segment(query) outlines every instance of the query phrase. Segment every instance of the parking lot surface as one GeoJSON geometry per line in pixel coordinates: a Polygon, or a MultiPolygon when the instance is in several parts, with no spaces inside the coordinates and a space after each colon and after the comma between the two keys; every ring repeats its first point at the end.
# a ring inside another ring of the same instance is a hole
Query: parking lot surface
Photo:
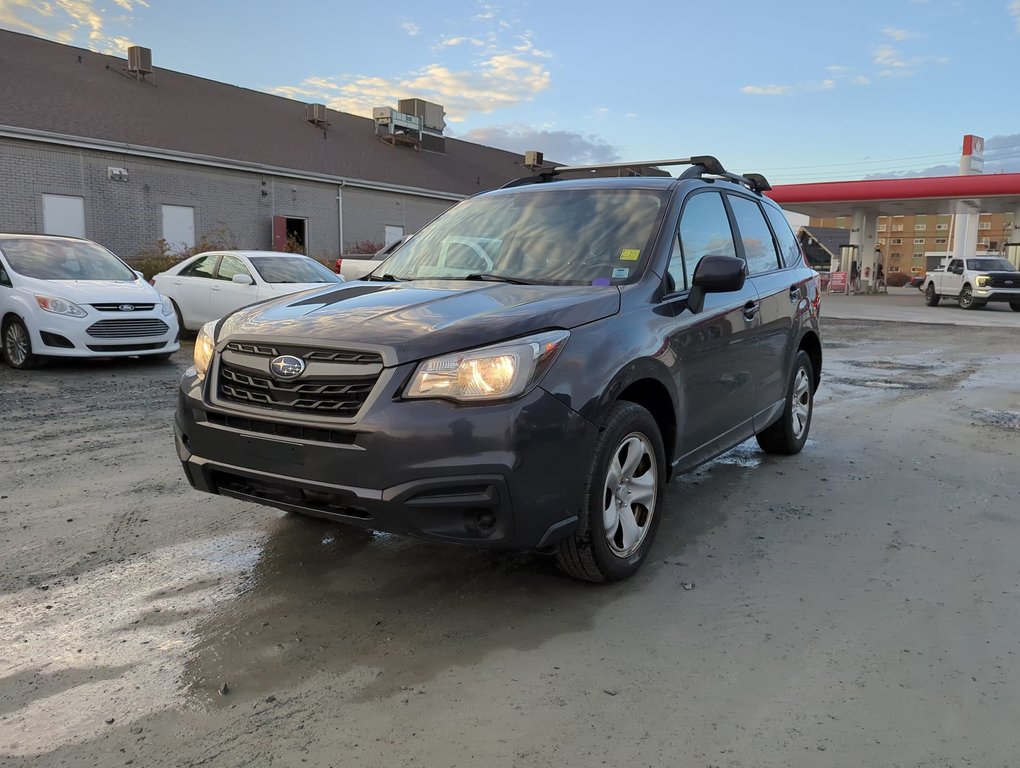
{"type": "MultiPolygon", "coordinates": [[[[823,303],[826,362],[811,437],[802,455],[766,457],[752,441],[672,483],[652,560],[634,579],[605,587],[573,582],[540,555],[486,553],[370,534],[190,490],[175,456],[171,426],[178,374],[189,362],[190,346],[166,366],[132,362],[59,363],[25,373],[0,366],[0,765],[16,768],[62,766],[643,766],[1005,766],[1020,754],[1020,572],[1015,551],[1020,529],[1020,338],[1014,328],[892,324],[835,320],[827,310],[854,297],[823,303]]],[[[934,312],[981,316],[942,306],[934,312]]]]}

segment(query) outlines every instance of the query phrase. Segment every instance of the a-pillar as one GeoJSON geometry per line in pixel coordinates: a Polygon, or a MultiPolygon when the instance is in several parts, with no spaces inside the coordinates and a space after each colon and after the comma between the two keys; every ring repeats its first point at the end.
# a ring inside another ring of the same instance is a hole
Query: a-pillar
{"type": "MultiPolygon", "coordinates": [[[[874,283],[876,271],[876,243],[877,217],[875,213],[862,208],[853,208],[852,213],[852,224],[850,236],[850,244],[857,246],[857,253],[860,283],[860,289],[865,292],[870,292],[874,283]]],[[[844,269],[849,273],[851,265],[844,265],[844,269]]]]}

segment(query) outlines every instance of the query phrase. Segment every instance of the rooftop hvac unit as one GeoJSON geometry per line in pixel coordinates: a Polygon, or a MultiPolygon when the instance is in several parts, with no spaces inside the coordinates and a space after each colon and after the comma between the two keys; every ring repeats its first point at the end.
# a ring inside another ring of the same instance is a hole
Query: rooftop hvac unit
{"type": "Polygon", "coordinates": [[[152,73],[152,53],[151,49],[139,46],[130,46],[128,49],[128,71],[133,73],[146,74],[152,73]]]}
{"type": "Polygon", "coordinates": [[[326,106],[323,104],[313,103],[311,104],[306,104],[306,121],[318,126],[326,125],[328,121],[327,118],[326,106]]]}
{"type": "Polygon", "coordinates": [[[422,118],[424,130],[440,133],[444,131],[446,126],[445,119],[445,108],[438,104],[415,98],[398,100],[398,111],[407,114],[422,118]]]}

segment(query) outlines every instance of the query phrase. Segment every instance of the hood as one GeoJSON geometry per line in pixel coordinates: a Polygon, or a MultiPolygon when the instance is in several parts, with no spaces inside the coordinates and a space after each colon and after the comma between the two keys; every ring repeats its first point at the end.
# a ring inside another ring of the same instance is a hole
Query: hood
{"type": "Polygon", "coordinates": [[[17,276],[18,287],[43,295],[62,298],[80,305],[86,305],[98,303],[121,303],[160,304],[159,293],[151,286],[142,280],[128,281],[100,280],[46,280],[17,276]]]}
{"type": "Polygon", "coordinates": [[[228,316],[220,332],[219,338],[263,339],[270,337],[282,344],[380,350],[388,366],[459,350],[477,347],[547,329],[560,328],[570,329],[618,313],[620,305],[620,290],[613,286],[530,286],[501,283],[454,281],[419,281],[404,283],[352,282],[324,290],[265,302],[228,316]]]}

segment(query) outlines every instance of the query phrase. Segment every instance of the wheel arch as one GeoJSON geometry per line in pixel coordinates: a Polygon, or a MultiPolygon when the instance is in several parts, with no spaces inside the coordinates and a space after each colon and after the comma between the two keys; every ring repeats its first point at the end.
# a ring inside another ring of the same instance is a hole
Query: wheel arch
{"type": "Polygon", "coordinates": [[[644,376],[622,383],[612,402],[622,401],[635,403],[646,409],[657,423],[662,438],[667,464],[670,468],[675,454],[678,428],[677,411],[677,404],[668,387],[656,377],[644,376]]]}
{"type": "Polygon", "coordinates": [[[813,330],[807,332],[802,336],[798,346],[798,351],[802,350],[806,352],[811,361],[813,370],[813,387],[816,392],[820,384],[823,356],[821,342],[817,334],[813,330]]]}

